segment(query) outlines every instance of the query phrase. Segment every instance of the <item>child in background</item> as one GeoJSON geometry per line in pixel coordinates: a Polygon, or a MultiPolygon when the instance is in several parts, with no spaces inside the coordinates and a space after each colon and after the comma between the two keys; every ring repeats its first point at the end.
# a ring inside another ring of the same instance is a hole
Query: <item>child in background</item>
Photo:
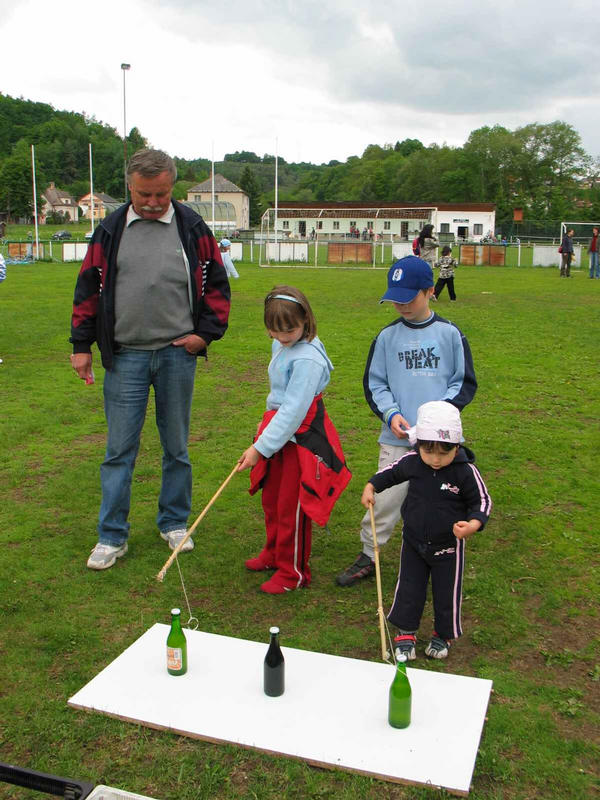
{"type": "Polygon", "coordinates": [[[446,659],[452,641],[461,635],[461,610],[465,539],[484,527],[489,517],[492,503],[483,480],[474,463],[474,453],[461,444],[462,428],[459,410],[449,403],[434,400],[419,407],[416,425],[409,430],[409,441],[415,447],[395,463],[385,468],[372,477],[364,489],[361,501],[366,508],[376,504],[375,493],[408,481],[408,492],[402,511],[404,523],[399,575],[392,608],[387,618],[400,630],[394,641],[396,655],[404,654],[409,660],[415,659],[416,633],[420,624],[426,597],[427,585],[431,576],[434,617],[434,632],[425,650],[427,656],[438,659],[446,659]]]}
{"type": "Polygon", "coordinates": [[[423,260],[427,261],[431,268],[433,269],[437,253],[437,248],[439,243],[433,231],[434,226],[431,224],[426,224],[422,229],[418,237],[419,255],[423,260]]]}
{"type": "MultiPolygon", "coordinates": [[[[415,423],[419,406],[431,400],[447,400],[460,410],[473,399],[477,386],[470,349],[466,338],[456,326],[431,311],[429,302],[433,294],[433,273],[428,263],[414,256],[408,256],[397,261],[388,272],[388,287],[380,302],[390,302],[400,316],[381,330],[371,345],[363,378],[365,397],[372,410],[381,420],[378,470],[382,469],[401,458],[410,448],[407,431],[415,423]]],[[[390,538],[401,515],[402,504],[406,495],[407,485],[402,484],[389,489],[379,498],[374,510],[377,539],[380,549],[390,538]]],[[[354,562],[335,578],[338,585],[348,587],[375,574],[374,549],[369,512],[363,516],[360,529],[362,551],[354,562]]]]}
{"type": "Polygon", "coordinates": [[[239,275],[234,265],[230,252],[231,244],[230,240],[223,238],[219,243],[219,247],[223,263],[228,277],[239,278],[239,275]]]}
{"type": "Polygon", "coordinates": [[[442,258],[435,264],[440,270],[434,291],[434,299],[438,299],[444,287],[447,286],[451,301],[456,301],[456,296],[454,286],[454,271],[458,265],[456,260],[452,256],[452,248],[447,245],[442,248],[442,258]]]}
{"type": "Polygon", "coordinates": [[[240,457],[238,470],[251,468],[251,494],[261,488],[266,531],[266,543],[259,555],[246,561],[245,566],[252,571],[276,570],[273,576],[260,586],[263,593],[278,594],[309,585],[311,580],[309,561],[311,549],[312,520],[321,525],[326,524],[334,504],[350,479],[337,433],[324,408],[322,393],[329,382],[333,367],[319,338],[313,312],[304,294],[295,287],[275,286],[265,299],[264,321],[268,334],[273,340],[271,361],[269,365],[270,392],[267,398],[267,410],[259,427],[255,441],[240,457]]]}

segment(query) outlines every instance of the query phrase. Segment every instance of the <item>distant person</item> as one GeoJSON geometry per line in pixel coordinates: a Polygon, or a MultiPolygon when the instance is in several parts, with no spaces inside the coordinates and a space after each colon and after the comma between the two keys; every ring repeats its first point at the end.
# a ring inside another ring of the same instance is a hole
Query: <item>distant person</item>
{"type": "MultiPolygon", "coordinates": [[[[147,149],[136,152],[128,163],[127,178],[131,200],[98,223],[82,264],[75,290],[70,341],[73,345],[72,366],[81,380],[93,384],[91,344],[97,343],[105,370],[103,392],[108,430],[106,452],[100,471],[102,494],[98,525],[98,541],[87,561],[88,569],[105,570],[128,551],[131,483],[151,386],[154,390],[157,423],[162,449],[162,481],[158,504],[157,524],[159,533],[173,551],[184,539],[191,506],[192,471],[188,453],[188,438],[197,356],[205,355],[209,343],[222,337],[226,331],[230,301],[229,285],[215,239],[200,215],[171,198],[177,172],[173,160],[163,151],[147,149]]],[[[182,550],[191,550],[195,544],[189,537],[182,550]]],[[[80,505],[85,511],[85,498],[80,498],[80,505]]]]}
{"type": "Polygon", "coordinates": [[[598,235],[599,231],[598,227],[593,227],[593,235],[588,246],[589,262],[589,279],[595,278],[600,279],[599,248],[598,235]]]}
{"type": "MultiPolygon", "coordinates": [[[[6,263],[4,258],[2,254],[0,252],[0,283],[4,281],[6,278],[6,263]]],[[[4,363],[3,362],[2,358],[0,358],[0,364],[4,363]]]]}
{"type": "Polygon", "coordinates": [[[228,277],[239,278],[239,275],[235,267],[230,253],[231,243],[229,239],[223,238],[219,244],[220,254],[228,277]]]}
{"type": "Polygon", "coordinates": [[[439,243],[433,232],[433,224],[427,224],[422,229],[418,237],[420,258],[427,262],[433,270],[434,265],[436,260],[437,250],[439,243]]]}
{"type": "MultiPolygon", "coordinates": [[[[390,302],[400,316],[381,330],[372,344],[368,356],[363,381],[366,401],[382,422],[379,440],[379,470],[384,469],[405,455],[409,447],[408,430],[416,421],[418,408],[424,403],[433,400],[448,401],[460,410],[472,400],[477,387],[470,348],[466,338],[456,326],[431,311],[428,305],[434,291],[433,273],[428,263],[415,256],[406,256],[395,263],[388,272],[387,289],[380,302],[390,302]]],[[[401,510],[407,489],[406,484],[401,484],[385,491],[378,499],[374,510],[378,545],[384,545],[389,540],[401,516],[401,510]]],[[[362,520],[360,530],[362,551],[354,562],[336,577],[337,584],[345,588],[375,574],[374,547],[371,531],[370,515],[366,513],[362,520]]]]}
{"type": "Polygon", "coordinates": [[[574,253],[573,241],[574,229],[571,228],[567,230],[562,239],[560,250],[561,256],[560,277],[570,277],[570,271],[572,260],[574,253]]]}
{"type": "Polygon", "coordinates": [[[451,301],[456,301],[456,296],[454,286],[454,278],[455,270],[458,265],[457,261],[452,257],[452,248],[447,245],[442,248],[442,258],[435,264],[439,269],[439,274],[434,291],[434,296],[437,301],[445,286],[447,286],[449,295],[451,301]]]}
{"type": "Polygon", "coordinates": [[[416,634],[420,625],[430,578],[434,613],[434,631],[424,653],[430,658],[446,659],[453,641],[462,635],[461,620],[462,590],[466,539],[484,527],[489,517],[492,502],[471,450],[462,444],[462,427],[459,409],[447,402],[434,401],[423,404],[418,408],[416,425],[407,432],[412,448],[399,460],[375,474],[366,485],[361,498],[362,504],[368,509],[379,502],[379,494],[396,486],[408,486],[403,508],[403,538],[398,579],[393,602],[388,618],[399,631],[393,642],[396,656],[405,655],[409,661],[416,658],[416,634]]]}
{"type": "Polygon", "coordinates": [[[267,408],[253,444],[244,452],[239,461],[239,470],[251,468],[251,494],[261,488],[267,541],[260,553],[244,562],[250,571],[275,571],[261,586],[261,590],[269,594],[280,594],[309,585],[311,581],[310,559],[313,518],[319,525],[325,525],[335,502],[351,478],[337,435],[323,404],[322,393],[328,384],[333,366],[317,333],[316,322],[307,298],[295,287],[281,285],[273,288],[264,302],[264,324],[273,342],[269,371],[270,390],[267,400],[267,408]]]}

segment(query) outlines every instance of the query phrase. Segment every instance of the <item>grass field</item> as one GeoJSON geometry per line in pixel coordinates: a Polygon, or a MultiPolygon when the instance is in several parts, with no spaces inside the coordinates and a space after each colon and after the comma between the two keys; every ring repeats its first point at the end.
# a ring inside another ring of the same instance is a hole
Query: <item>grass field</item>
{"type": "MultiPolygon", "coordinates": [[[[0,443],[2,578],[0,584],[0,655],[3,666],[0,693],[0,760],[165,799],[310,798],[439,798],[436,790],[399,786],[225,745],[205,743],[70,709],[65,701],[155,622],[168,622],[170,607],[185,604],[175,568],[161,585],[154,578],[170,552],[154,527],[161,458],[150,407],[134,480],[129,553],[107,572],[89,572],[84,563],[94,543],[105,430],[102,406],[102,369],[95,357],[96,385],[86,387],[70,370],[68,335],[71,300],[78,264],[11,266],[0,290],[0,443]]],[[[472,800],[599,797],[600,664],[598,506],[600,281],[589,281],[583,271],[564,281],[551,269],[464,267],[456,273],[457,303],[450,304],[445,293],[434,310],[455,322],[470,338],[480,389],[463,416],[464,431],[495,503],[487,530],[469,541],[464,590],[463,636],[446,663],[430,663],[421,656],[432,610],[426,606],[416,667],[493,679],[494,689],[473,778],[472,800]]],[[[304,290],[313,304],[321,337],[336,368],[326,395],[327,407],[340,432],[354,478],[331,516],[330,532],[315,529],[310,589],[270,598],[257,591],[260,579],[244,570],[243,561],[262,546],[263,534],[260,500],[247,494],[247,474],[235,479],[203,521],[196,535],[196,550],[179,558],[190,602],[203,630],[267,642],[269,625],[279,624],[284,645],[370,660],[380,658],[375,582],[343,590],[334,585],[333,576],[358,555],[359,492],[376,467],[378,422],[364,402],[361,380],[366,354],[373,335],[393,318],[392,308],[376,303],[386,285],[383,271],[264,270],[242,263],[233,290],[231,325],[225,338],[211,347],[210,361],[198,365],[190,449],[195,472],[193,518],[201,511],[248,444],[264,407],[270,344],[262,328],[262,298],[276,282],[291,282],[304,290]]],[[[382,553],[383,604],[389,608],[396,576],[401,536],[396,535],[382,553]]],[[[0,783],[0,799],[40,797],[0,783]]]]}

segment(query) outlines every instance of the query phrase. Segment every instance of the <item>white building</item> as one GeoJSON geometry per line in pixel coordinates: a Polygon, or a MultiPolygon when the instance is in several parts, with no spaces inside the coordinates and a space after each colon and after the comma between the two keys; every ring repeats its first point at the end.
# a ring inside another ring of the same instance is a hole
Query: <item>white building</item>
{"type": "MultiPolygon", "coordinates": [[[[249,229],[249,197],[244,191],[222,175],[218,173],[214,177],[214,201],[231,205],[235,211],[235,217],[232,228],[249,229]]],[[[187,198],[188,203],[212,203],[213,186],[211,177],[203,182],[188,189],[187,198]]],[[[204,219],[211,219],[210,215],[204,219]]]]}
{"type": "MultiPolygon", "coordinates": [[[[319,202],[285,201],[277,208],[277,230],[279,235],[295,238],[314,238],[315,234],[322,238],[333,239],[337,238],[382,239],[392,241],[407,241],[416,236],[424,225],[431,221],[437,234],[448,241],[478,241],[495,230],[495,204],[489,203],[394,203],[368,204],[357,202],[319,202]]],[[[274,223],[275,209],[269,209],[265,214],[271,230],[274,223]]]]}

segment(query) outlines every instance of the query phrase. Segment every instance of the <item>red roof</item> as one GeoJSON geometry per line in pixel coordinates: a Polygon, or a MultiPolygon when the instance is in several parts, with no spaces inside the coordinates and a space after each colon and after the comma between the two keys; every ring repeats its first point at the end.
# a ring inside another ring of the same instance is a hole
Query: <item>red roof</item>
{"type": "Polygon", "coordinates": [[[495,211],[497,206],[493,203],[417,203],[395,203],[391,202],[377,203],[362,201],[339,201],[329,202],[325,201],[319,202],[293,201],[285,200],[278,204],[278,210],[293,209],[325,209],[329,210],[342,209],[364,209],[374,210],[378,209],[429,208],[434,208],[445,211],[495,211]]]}

